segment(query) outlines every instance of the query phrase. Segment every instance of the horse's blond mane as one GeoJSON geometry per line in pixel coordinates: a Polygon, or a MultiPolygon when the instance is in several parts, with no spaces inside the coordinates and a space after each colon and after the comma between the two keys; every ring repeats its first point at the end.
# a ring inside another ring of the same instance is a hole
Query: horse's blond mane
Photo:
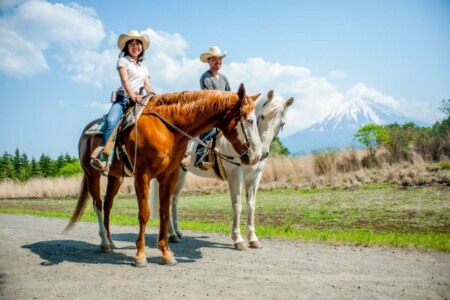
{"type": "Polygon", "coordinates": [[[271,100],[269,102],[268,100],[260,102],[260,108],[256,110],[259,110],[258,115],[265,115],[271,117],[276,114],[285,110],[285,105],[284,101],[280,101],[282,100],[282,98],[278,99],[279,98],[275,97],[271,100]]]}

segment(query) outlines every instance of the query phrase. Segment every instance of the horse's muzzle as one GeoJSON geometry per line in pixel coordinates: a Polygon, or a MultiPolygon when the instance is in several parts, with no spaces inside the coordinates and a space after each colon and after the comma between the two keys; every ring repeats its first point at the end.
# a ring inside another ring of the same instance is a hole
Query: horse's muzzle
{"type": "Polygon", "coordinates": [[[259,162],[261,158],[261,156],[259,155],[255,155],[252,151],[246,152],[248,151],[243,151],[243,152],[240,157],[241,161],[242,164],[249,165],[253,165],[259,162]],[[248,153],[250,152],[250,154],[248,153]]]}

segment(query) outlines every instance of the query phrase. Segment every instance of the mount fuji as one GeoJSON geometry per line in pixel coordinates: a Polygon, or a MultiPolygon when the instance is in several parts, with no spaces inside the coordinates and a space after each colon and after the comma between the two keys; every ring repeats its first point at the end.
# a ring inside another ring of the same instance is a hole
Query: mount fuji
{"type": "Polygon", "coordinates": [[[402,124],[409,122],[413,122],[417,125],[424,126],[430,125],[424,122],[411,119],[383,104],[378,103],[369,98],[353,97],[348,99],[323,119],[296,133],[281,139],[282,144],[287,147],[292,155],[304,154],[309,152],[330,149],[355,148],[361,148],[364,146],[354,139],[353,135],[357,132],[360,127],[369,124],[374,124],[383,125],[395,123],[402,124]]]}

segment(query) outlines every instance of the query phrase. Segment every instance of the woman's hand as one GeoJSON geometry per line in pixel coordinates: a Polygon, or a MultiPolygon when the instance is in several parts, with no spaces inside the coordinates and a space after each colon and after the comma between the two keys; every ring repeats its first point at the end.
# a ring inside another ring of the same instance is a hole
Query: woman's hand
{"type": "Polygon", "coordinates": [[[134,101],[134,102],[139,103],[142,101],[143,97],[142,95],[134,95],[136,96],[130,98],[134,101]]]}

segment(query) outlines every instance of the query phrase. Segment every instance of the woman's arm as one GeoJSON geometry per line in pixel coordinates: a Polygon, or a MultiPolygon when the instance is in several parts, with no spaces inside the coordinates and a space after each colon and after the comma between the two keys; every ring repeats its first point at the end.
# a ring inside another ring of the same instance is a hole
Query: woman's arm
{"type": "Polygon", "coordinates": [[[152,87],[149,80],[149,77],[146,77],[144,80],[144,86],[147,93],[148,94],[152,92],[152,87]]]}
{"type": "Polygon", "coordinates": [[[123,87],[125,88],[125,90],[130,97],[132,101],[139,102],[142,100],[142,96],[140,95],[136,95],[129,84],[128,78],[127,71],[125,67],[119,67],[119,73],[123,87]]]}

